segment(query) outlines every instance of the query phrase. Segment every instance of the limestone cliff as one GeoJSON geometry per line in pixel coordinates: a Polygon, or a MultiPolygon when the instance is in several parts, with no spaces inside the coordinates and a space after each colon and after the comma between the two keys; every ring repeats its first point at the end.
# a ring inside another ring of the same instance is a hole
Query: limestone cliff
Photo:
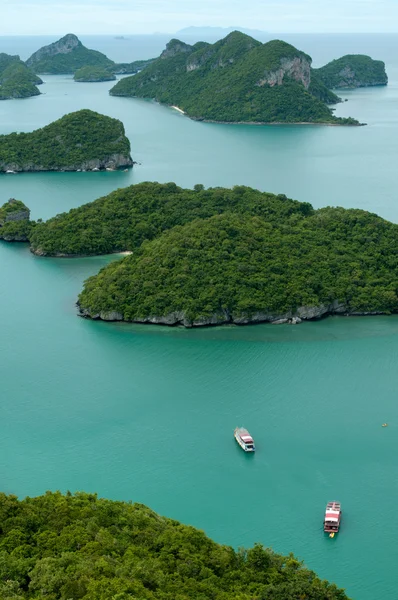
{"type": "Polygon", "coordinates": [[[387,85],[388,79],[384,62],[378,60],[374,60],[370,57],[365,55],[346,55],[338,59],[334,60],[323,67],[315,70],[320,80],[329,88],[353,88],[384,85],[387,85]]]}

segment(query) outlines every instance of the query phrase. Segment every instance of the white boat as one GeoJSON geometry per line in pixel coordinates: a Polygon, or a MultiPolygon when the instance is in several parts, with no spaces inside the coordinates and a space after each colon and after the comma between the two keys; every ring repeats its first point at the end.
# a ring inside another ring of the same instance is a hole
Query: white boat
{"type": "Polygon", "coordinates": [[[242,427],[237,427],[234,431],[234,436],[236,440],[242,449],[246,452],[255,452],[255,446],[254,441],[252,437],[246,429],[242,427]]]}

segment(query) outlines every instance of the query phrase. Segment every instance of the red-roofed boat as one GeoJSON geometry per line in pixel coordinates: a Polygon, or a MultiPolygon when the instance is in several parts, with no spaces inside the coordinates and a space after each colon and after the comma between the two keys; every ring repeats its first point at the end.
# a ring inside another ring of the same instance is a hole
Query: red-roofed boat
{"type": "Polygon", "coordinates": [[[331,534],[332,538],[339,530],[341,518],[341,506],[340,502],[332,501],[327,504],[325,513],[324,522],[324,532],[331,534]]]}
{"type": "Polygon", "coordinates": [[[255,446],[254,441],[252,437],[246,429],[242,427],[237,427],[234,431],[234,436],[236,440],[242,449],[246,452],[255,452],[255,446]]]}

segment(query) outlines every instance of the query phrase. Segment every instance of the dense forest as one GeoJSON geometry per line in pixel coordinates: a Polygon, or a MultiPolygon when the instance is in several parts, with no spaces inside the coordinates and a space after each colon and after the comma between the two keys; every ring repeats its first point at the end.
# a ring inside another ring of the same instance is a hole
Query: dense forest
{"type": "Polygon", "coordinates": [[[277,40],[263,44],[240,32],[234,32],[215,44],[198,43],[192,46],[176,40],[171,40],[162,55],[133,77],[121,79],[110,91],[111,95],[147,97],[169,105],[176,105],[192,118],[223,122],[359,124],[355,119],[337,119],[326,103],[337,102],[338,98],[326,88],[319,78],[311,85],[311,58],[287,43],[277,40]]]}
{"type": "Polygon", "coordinates": [[[374,60],[370,57],[365,55],[346,55],[338,59],[332,61],[326,65],[320,68],[315,70],[316,75],[323,83],[327,88],[353,88],[380,85],[385,85],[389,82],[385,69],[385,63],[379,60],[374,60]]]}
{"type": "Polygon", "coordinates": [[[249,549],[238,550],[215,543],[201,531],[159,515],[143,505],[99,499],[95,494],[78,493],[74,495],[48,492],[43,496],[21,500],[14,496],[0,495],[0,598],[6,600],[199,600],[349,600],[343,590],[319,578],[292,555],[282,556],[258,544],[249,549]]]}
{"type": "Polygon", "coordinates": [[[163,184],[147,182],[117,190],[104,197],[52,218],[36,227],[30,240],[33,251],[41,255],[95,255],[134,249],[144,241],[156,237],[163,231],[199,218],[204,218],[227,211],[263,216],[270,222],[286,220],[292,214],[305,214],[313,212],[311,205],[288,199],[282,195],[278,196],[241,186],[232,189],[224,188],[214,188],[206,189],[201,185],[197,185],[193,190],[180,188],[174,183],[163,184]]]}
{"type": "Polygon", "coordinates": [[[339,208],[324,208],[307,215],[294,213],[288,218],[272,221],[262,217],[228,213],[174,227],[150,242],[145,243],[131,255],[104,268],[96,275],[87,280],[79,297],[79,307],[85,316],[171,324],[182,324],[186,326],[276,320],[284,315],[312,318],[319,315],[312,309],[325,305],[333,307],[324,312],[365,313],[398,312],[398,226],[364,211],[339,208]]]}
{"type": "Polygon", "coordinates": [[[65,116],[49,125],[30,133],[14,133],[0,136],[0,171],[71,170],[108,166],[132,166],[132,161],[130,154],[130,144],[128,139],[125,135],[124,126],[120,121],[89,110],[81,110],[65,116]]]}
{"type": "Polygon", "coordinates": [[[73,74],[78,69],[85,66],[99,66],[103,68],[110,67],[115,63],[100,52],[86,48],[74,34],[68,34],[56,42],[41,48],[33,54],[26,62],[27,66],[33,69],[37,73],[62,74],[73,74]]]}
{"type": "Polygon", "coordinates": [[[111,72],[104,68],[100,66],[84,66],[77,70],[74,75],[74,80],[78,82],[96,82],[109,81],[116,80],[116,76],[111,72]]]}
{"type": "Polygon", "coordinates": [[[14,56],[3,53],[0,53],[0,100],[16,98],[24,98],[39,95],[41,91],[36,87],[44,82],[20,60],[19,56],[14,56]]]}

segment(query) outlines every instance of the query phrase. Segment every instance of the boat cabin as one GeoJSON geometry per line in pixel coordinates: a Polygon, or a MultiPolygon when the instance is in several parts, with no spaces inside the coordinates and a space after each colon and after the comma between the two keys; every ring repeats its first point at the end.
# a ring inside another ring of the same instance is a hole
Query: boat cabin
{"type": "Polygon", "coordinates": [[[245,452],[255,452],[255,445],[254,441],[252,437],[246,429],[241,427],[241,428],[237,427],[234,431],[234,436],[236,440],[241,447],[245,452]]]}
{"type": "Polygon", "coordinates": [[[341,518],[341,506],[340,502],[332,501],[327,504],[325,513],[324,522],[324,531],[327,533],[337,533],[339,530],[341,518]]]}

